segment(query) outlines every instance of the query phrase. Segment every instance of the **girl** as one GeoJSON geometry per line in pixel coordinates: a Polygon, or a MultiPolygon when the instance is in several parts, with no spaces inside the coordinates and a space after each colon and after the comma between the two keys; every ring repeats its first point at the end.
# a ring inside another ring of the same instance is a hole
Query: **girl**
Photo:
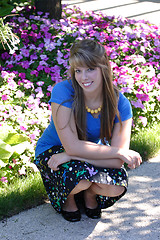
{"type": "Polygon", "coordinates": [[[136,152],[129,149],[132,119],[132,112],[130,103],[119,91],[112,83],[112,78],[111,69],[105,49],[101,44],[89,39],[85,39],[74,43],[70,50],[70,56],[69,60],[70,66],[71,80],[67,80],[56,84],[53,88],[50,101],[52,112],[51,122],[37,143],[35,157],[35,163],[39,168],[43,181],[45,187],[51,203],[55,210],[62,214],[65,219],[72,222],[81,220],[81,213],[78,208],[77,201],[78,197],[82,197],[84,201],[84,207],[86,215],[90,218],[101,218],[101,209],[106,208],[111,206],[125,194],[127,189],[127,173],[123,166],[124,162],[132,169],[139,166],[142,161],[141,156],[136,152]]]}

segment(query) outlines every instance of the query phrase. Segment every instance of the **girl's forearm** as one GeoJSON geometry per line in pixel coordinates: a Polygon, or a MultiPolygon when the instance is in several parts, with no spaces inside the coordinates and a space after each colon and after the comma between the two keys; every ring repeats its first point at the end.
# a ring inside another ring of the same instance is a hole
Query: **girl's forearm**
{"type": "Polygon", "coordinates": [[[103,145],[102,145],[87,141],[79,140],[78,143],[74,143],[69,151],[66,150],[67,154],[73,158],[73,156],[79,157],[80,158],[97,160],[98,159],[106,160],[107,159],[117,159],[121,158],[121,154],[120,154],[122,149],[118,148],[119,147],[114,147],[103,145]]]}
{"type": "Polygon", "coordinates": [[[101,159],[96,160],[92,160],[78,157],[73,156],[75,157],[72,157],[73,159],[78,160],[85,162],[87,162],[93,165],[98,167],[109,168],[121,168],[124,162],[122,160],[118,159],[113,159],[101,160],[103,159],[99,160],[101,159]]]}

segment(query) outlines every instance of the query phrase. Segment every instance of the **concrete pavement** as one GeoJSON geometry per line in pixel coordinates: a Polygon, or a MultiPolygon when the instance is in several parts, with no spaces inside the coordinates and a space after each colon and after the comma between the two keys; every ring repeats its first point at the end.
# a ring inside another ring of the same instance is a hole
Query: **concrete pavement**
{"type": "Polygon", "coordinates": [[[147,162],[143,163],[139,168],[129,171],[129,186],[128,191],[124,197],[112,207],[103,210],[102,217],[101,219],[95,220],[89,219],[86,215],[82,214],[82,221],[75,223],[70,223],[63,219],[62,216],[55,212],[55,211],[50,204],[44,204],[35,208],[22,212],[19,214],[0,222],[0,239],[3,240],[60,240],[99,240],[103,239],[112,240],[160,240],[160,234],[160,176],[159,172],[160,160],[160,155],[155,158],[151,159],[147,162]]]}

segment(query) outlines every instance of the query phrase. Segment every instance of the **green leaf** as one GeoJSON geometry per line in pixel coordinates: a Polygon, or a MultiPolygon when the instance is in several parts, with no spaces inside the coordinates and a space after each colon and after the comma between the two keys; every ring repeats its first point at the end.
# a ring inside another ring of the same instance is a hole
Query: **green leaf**
{"type": "Polygon", "coordinates": [[[8,133],[8,135],[6,139],[5,140],[6,143],[11,145],[12,146],[19,144],[23,142],[27,142],[25,141],[30,139],[29,138],[20,134],[17,134],[16,132],[14,133],[8,133]]]}
{"type": "Polygon", "coordinates": [[[27,141],[20,143],[13,146],[12,147],[13,151],[19,154],[21,154],[27,149],[30,147],[30,143],[27,141]]]}
{"type": "Polygon", "coordinates": [[[3,141],[0,139],[0,153],[1,159],[5,162],[7,162],[9,158],[10,158],[13,153],[13,151],[12,147],[8,144],[7,144],[3,141]]]}
{"type": "Polygon", "coordinates": [[[24,136],[21,134],[19,134],[13,130],[13,129],[8,126],[4,126],[6,127],[2,127],[0,133],[0,139],[6,143],[12,146],[19,144],[23,142],[29,141],[29,138],[25,136],[24,136]]]}
{"type": "Polygon", "coordinates": [[[8,164],[3,162],[5,161],[0,160],[0,168],[2,168],[6,166],[8,164]]]}

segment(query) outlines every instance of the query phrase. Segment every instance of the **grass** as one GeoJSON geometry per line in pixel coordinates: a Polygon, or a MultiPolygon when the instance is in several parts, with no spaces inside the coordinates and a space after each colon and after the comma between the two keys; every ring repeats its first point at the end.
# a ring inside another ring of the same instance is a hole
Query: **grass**
{"type": "Polygon", "coordinates": [[[138,134],[132,135],[131,139],[131,143],[130,147],[131,149],[136,151],[139,152],[142,157],[143,161],[145,161],[155,156],[155,155],[160,153],[160,124],[157,124],[153,126],[155,127],[144,129],[145,130],[140,130],[138,134]]]}
{"type": "Polygon", "coordinates": [[[7,187],[5,188],[0,189],[0,220],[1,220],[6,217],[9,217],[18,213],[21,211],[34,207],[43,203],[44,203],[47,198],[47,195],[41,179],[40,173],[29,174],[26,179],[25,177],[17,179],[14,183],[5,186],[7,187]]]}
{"type": "MultiPolygon", "coordinates": [[[[22,211],[36,206],[41,204],[45,202],[48,198],[39,173],[30,174],[27,178],[20,178],[10,185],[6,185],[6,188],[0,190],[0,218],[1,220],[6,217],[9,217],[22,211]]],[[[130,148],[140,153],[144,162],[150,158],[155,156],[160,150],[160,123],[151,128],[139,131],[138,134],[132,136],[131,141],[131,146],[130,148]]]]}

